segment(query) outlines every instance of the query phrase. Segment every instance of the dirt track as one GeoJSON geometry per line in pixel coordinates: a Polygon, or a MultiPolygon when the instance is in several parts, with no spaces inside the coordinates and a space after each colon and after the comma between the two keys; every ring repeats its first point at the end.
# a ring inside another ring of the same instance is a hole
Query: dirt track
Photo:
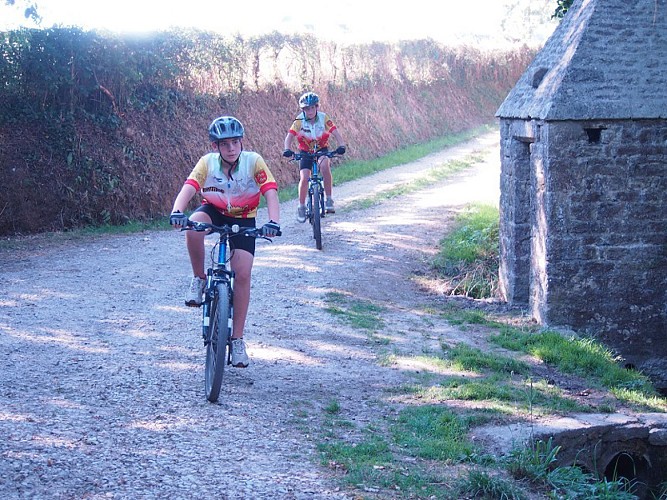
{"type": "Polygon", "coordinates": [[[362,427],[391,415],[394,409],[384,390],[405,381],[413,367],[384,367],[377,364],[378,348],[364,332],[341,323],[323,309],[326,292],[341,292],[386,306],[384,334],[400,352],[420,352],[424,343],[471,337],[435,317],[423,320],[420,306],[432,299],[407,279],[429,259],[451,216],[466,203],[478,200],[497,203],[499,168],[496,132],[401,168],[336,188],[337,215],[324,220],[324,251],[315,250],[309,226],[294,222],[295,202],[282,204],[283,237],[272,243],[258,242],[246,339],[252,363],[247,370],[231,369],[219,405],[206,402],[203,392],[204,351],[199,332],[199,311],[182,306],[182,296],[190,274],[182,233],[159,231],[59,243],[49,249],[40,238],[27,241],[11,251],[0,250],[0,352],[3,368],[0,377],[0,498],[225,498],[227,493],[238,498],[350,498],[331,469],[321,466],[315,446],[325,407],[335,400],[344,418],[362,427]],[[397,182],[404,182],[415,172],[482,150],[489,161],[427,190],[383,202],[367,210],[344,210],[353,200],[397,182]]]}

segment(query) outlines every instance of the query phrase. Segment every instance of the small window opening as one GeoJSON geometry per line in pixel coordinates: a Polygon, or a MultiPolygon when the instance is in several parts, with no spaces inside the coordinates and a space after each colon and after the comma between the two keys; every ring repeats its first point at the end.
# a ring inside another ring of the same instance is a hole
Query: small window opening
{"type": "Polygon", "coordinates": [[[603,129],[603,128],[599,127],[601,128],[586,128],[584,129],[588,137],[588,142],[591,143],[599,143],[601,139],[601,133],[603,129]]]}
{"type": "Polygon", "coordinates": [[[549,69],[545,68],[539,68],[533,75],[532,83],[531,84],[533,88],[538,88],[538,87],[542,81],[549,69]]]}

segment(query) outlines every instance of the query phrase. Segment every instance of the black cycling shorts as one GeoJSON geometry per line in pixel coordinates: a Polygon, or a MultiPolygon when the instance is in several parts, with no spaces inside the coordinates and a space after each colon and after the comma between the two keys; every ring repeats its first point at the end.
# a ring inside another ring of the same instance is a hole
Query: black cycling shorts
{"type": "MultiPolygon", "coordinates": [[[[235,218],[224,215],[210,204],[203,204],[194,211],[206,213],[210,217],[213,224],[219,226],[236,224],[243,228],[252,227],[256,227],[255,218],[235,218]]],[[[230,245],[230,249],[240,249],[250,252],[254,257],[255,253],[255,238],[243,235],[234,236],[229,239],[230,245]]]]}
{"type": "MultiPolygon", "coordinates": [[[[302,158],[300,161],[300,170],[305,169],[312,170],[312,161],[314,161],[310,158],[302,158]]],[[[327,148],[322,148],[317,151],[329,152],[328,151],[330,150],[327,148]]],[[[302,152],[304,151],[300,151],[298,152],[302,152]]]]}

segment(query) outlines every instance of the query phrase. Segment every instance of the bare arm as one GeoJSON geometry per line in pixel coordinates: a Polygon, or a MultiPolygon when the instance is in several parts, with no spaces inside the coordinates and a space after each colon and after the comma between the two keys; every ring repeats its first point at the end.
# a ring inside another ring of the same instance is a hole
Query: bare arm
{"type": "Polygon", "coordinates": [[[287,133],[287,134],[284,141],[284,148],[285,150],[289,149],[293,149],[292,148],[293,141],[295,137],[293,134],[289,133],[287,133]]]}
{"type": "Polygon", "coordinates": [[[345,146],[345,142],[342,136],[338,130],[337,128],[332,131],[332,134],[336,140],[337,146],[345,146]]]}
{"type": "Polygon", "coordinates": [[[176,198],[174,202],[172,212],[181,211],[179,212],[184,212],[189,203],[193,197],[196,193],[195,187],[189,184],[184,184],[176,198]]]}
{"type": "Polygon", "coordinates": [[[265,200],[266,200],[269,219],[277,223],[281,222],[280,221],[280,204],[278,195],[276,189],[270,189],[264,193],[265,200]]]}

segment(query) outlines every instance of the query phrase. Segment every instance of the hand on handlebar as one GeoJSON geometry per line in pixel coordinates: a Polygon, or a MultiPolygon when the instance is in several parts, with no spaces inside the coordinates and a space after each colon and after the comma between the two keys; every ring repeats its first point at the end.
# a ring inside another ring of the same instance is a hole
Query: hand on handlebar
{"type": "Polygon", "coordinates": [[[187,216],[183,213],[179,211],[175,211],[170,214],[169,223],[176,228],[182,227],[186,227],[189,220],[187,216]]]}
{"type": "Polygon", "coordinates": [[[346,146],[340,146],[333,152],[336,154],[341,155],[345,154],[346,150],[346,146]]]}
{"type": "Polygon", "coordinates": [[[270,220],[269,222],[263,225],[262,230],[262,235],[266,237],[273,237],[279,235],[280,231],[280,226],[276,221],[270,220]]]}
{"type": "Polygon", "coordinates": [[[293,156],[294,154],[294,152],[290,149],[285,149],[282,154],[283,157],[289,158],[293,156]]]}

